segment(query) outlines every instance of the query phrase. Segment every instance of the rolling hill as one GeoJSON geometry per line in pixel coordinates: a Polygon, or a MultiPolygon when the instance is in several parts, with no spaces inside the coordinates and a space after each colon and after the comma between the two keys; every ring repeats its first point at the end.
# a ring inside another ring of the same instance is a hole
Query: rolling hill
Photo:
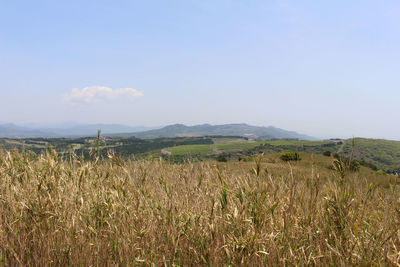
{"type": "Polygon", "coordinates": [[[252,138],[267,139],[292,139],[311,140],[315,140],[315,138],[292,131],[288,131],[271,126],[267,127],[253,126],[246,124],[233,124],[215,125],[205,124],[192,126],[188,126],[181,124],[175,124],[158,129],[135,133],[130,134],[138,138],[147,139],[171,137],[200,136],[240,136],[252,138]]]}
{"type": "Polygon", "coordinates": [[[400,173],[400,141],[387,140],[381,139],[355,138],[354,141],[354,149],[352,149],[352,140],[350,139],[345,141],[343,145],[338,152],[345,155],[349,157],[352,155],[353,158],[357,160],[362,160],[371,163],[375,165],[380,169],[393,172],[400,173]]]}

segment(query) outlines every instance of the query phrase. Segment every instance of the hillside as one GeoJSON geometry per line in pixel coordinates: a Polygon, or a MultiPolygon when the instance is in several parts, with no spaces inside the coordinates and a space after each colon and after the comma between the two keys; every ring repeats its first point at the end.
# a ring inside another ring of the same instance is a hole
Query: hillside
{"type": "Polygon", "coordinates": [[[182,124],[175,124],[159,129],[146,131],[132,134],[132,136],[139,138],[148,139],[166,137],[198,136],[211,136],[215,135],[226,136],[240,136],[252,138],[269,139],[281,139],[285,138],[307,140],[314,140],[315,138],[305,135],[297,133],[292,131],[288,131],[271,126],[267,127],[253,126],[245,124],[235,124],[213,125],[207,124],[191,126],[187,126],[182,124]]]}
{"type": "MultiPolygon", "coordinates": [[[[394,172],[400,173],[400,141],[387,140],[379,139],[355,138],[354,141],[355,141],[353,153],[353,158],[359,160],[363,160],[371,163],[375,165],[380,169],[386,170],[386,171],[390,170],[394,172]]],[[[340,148],[338,152],[347,156],[348,158],[352,153],[352,140],[350,139],[345,141],[344,145],[340,148]]]]}

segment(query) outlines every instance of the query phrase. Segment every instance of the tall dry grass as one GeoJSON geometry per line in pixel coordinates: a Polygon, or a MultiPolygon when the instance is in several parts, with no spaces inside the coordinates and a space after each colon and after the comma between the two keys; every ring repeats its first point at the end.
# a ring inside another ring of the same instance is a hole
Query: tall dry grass
{"type": "Polygon", "coordinates": [[[125,161],[112,156],[101,161],[83,162],[72,155],[66,160],[62,160],[52,151],[36,158],[28,153],[0,152],[0,264],[10,266],[19,265],[46,266],[70,265],[74,266],[107,265],[165,265],[169,266],[206,265],[214,266],[235,265],[393,265],[399,264],[400,248],[400,192],[396,182],[389,181],[384,185],[374,184],[375,177],[366,177],[361,173],[347,173],[343,179],[333,171],[316,164],[308,163],[290,165],[278,162],[272,163],[257,159],[255,163],[230,163],[218,164],[214,162],[190,163],[179,165],[168,164],[161,160],[125,161]]]}

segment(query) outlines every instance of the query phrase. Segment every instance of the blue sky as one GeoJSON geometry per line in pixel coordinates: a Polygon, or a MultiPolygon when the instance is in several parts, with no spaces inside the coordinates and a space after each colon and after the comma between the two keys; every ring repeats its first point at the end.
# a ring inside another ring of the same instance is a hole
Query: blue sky
{"type": "Polygon", "coordinates": [[[244,122],[255,125],[270,125],[319,137],[342,137],[359,136],[396,139],[400,140],[399,100],[400,96],[400,1],[283,1],[188,0],[172,1],[19,1],[3,0],[0,5],[0,121],[19,123],[33,122],[48,123],[71,121],[90,123],[115,123],[150,126],[183,123],[190,125],[204,123],[220,124],[244,122]]]}

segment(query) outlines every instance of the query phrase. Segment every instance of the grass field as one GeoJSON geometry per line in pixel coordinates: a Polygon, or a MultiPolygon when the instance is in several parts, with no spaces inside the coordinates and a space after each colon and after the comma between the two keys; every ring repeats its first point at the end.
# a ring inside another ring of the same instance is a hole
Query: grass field
{"type": "Polygon", "coordinates": [[[220,140],[216,141],[214,145],[185,145],[170,147],[165,148],[165,150],[170,151],[174,155],[195,155],[214,154],[218,153],[227,152],[241,151],[253,148],[261,144],[263,144],[266,142],[255,142],[247,141],[243,139],[239,139],[225,138],[224,140],[220,140]]]}
{"type": "Polygon", "coordinates": [[[320,266],[394,266],[400,262],[400,198],[399,177],[377,173],[362,166],[360,172],[344,171],[343,176],[332,168],[333,158],[302,153],[300,162],[286,163],[279,160],[279,154],[269,154],[255,162],[238,162],[218,163],[214,161],[179,164],[170,164],[160,159],[132,161],[121,159],[112,155],[108,158],[83,162],[73,155],[63,162],[54,151],[39,156],[15,152],[0,152],[0,265],[11,266],[21,265],[38,266],[59,265],[80,266],[106,265],[131,266],[185,266],[189,265],[222,266],[250,265],[255,266],[309,265],[320,266]]]}
{"type": "Polygon", "coordinates": [[[240,151],[250,149],[265,143],[266,142],[239,142],[235,143],[230,143],[220,144],[216,144],[216,148],[220,151],[223,152],[227,152],[240,151]]]}
{"type": "Polygon", "coordinates": [[[268,141],[264,142],[266,143],[273,146],[305,146],[303,145],[310,146],[321,146],[324,144],[330,144],[333,142],[329,141],[313,141],[295,140],[276,140],[274,141],[268,141]]]}
{"type": "Polygon", "coordinates": [[[246,139],[242,138],[228,138],[230,137],[226,138],[222,137],[220,138],[213,138],[214,145],[215,144],[221,144],[238,143],[244,143],[249,142],[246,139]]]}
{"type": "Polygon", "coordinates": [[[168,147],[164,149],[172,153],[172,155],[196,155],[201,154],[212,153],[213,151],[213,145],[182,145],[180,146],[168,147]]]}
{"type": "Polygon", "coordinates": [[[300,148],[305,146],[312,147],[320,147],[325,144],[333,144],[329,141],[308,141],[288,140],[266,141],[248,141],[242,138],[215,138],[214,141],[214,145],[186,145],[170,147],[165,149],[173,154],[171,155],[196,155],[218,153],[226,153],[244,151],[249,150],[261,145],[267,144],[276,147],[289,147],[293,149],[300,148]]]}

